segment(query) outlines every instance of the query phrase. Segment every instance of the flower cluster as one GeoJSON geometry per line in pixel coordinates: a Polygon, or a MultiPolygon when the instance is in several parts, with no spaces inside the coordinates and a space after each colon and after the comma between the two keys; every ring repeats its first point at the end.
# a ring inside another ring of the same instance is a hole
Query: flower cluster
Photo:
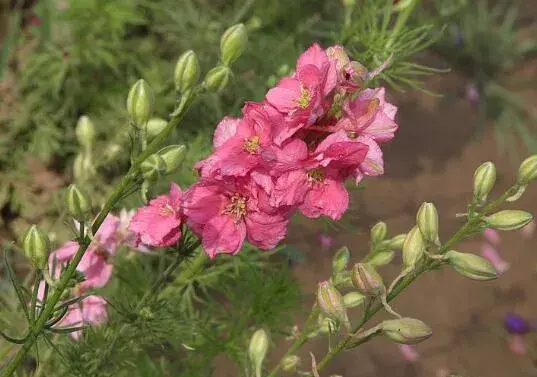
{"type": "Polygon", "coordinates": [[[299,57],[293,74],[280,80],[276,87],[269,89],[263,102],[249,102],[244,105],[241,118],[224,117],[216,128],[213,141],[214,151],[210,156],[194,165],[200,176],[200,180],[183,193],[177,185],[172,185],[169,195],[160,196],[138,211],[129,228],[138,235],[138,242],[157,247],[173,245],[179,238],[183,221],[199,236],[206,252],[211,258],[221,253],[237,254],[245,240],[262,249],[272,249],[285,237],[290,217],[297,210],[310,219],[326,216],[338,221],[349,205],[349,196],[344,183],[349,177],[358,182],[365,176],[377,176],[383,174],[383,160],[380,145],[392,139],[398,127],[394,120],[398,108],[385,100],[384,88],[369,89],[364,86],[371,76],[361,64],[351,60],[341,46],[334,46],[324,50],[315,43],[299,57]]]}
{"type": "MultiPolygon", "coordinates": [[[[125,245],[132,247],[136,246],[136,235],[128,229],[133,213],[122,210],[119,217],[109,214],[104,221],[98,232],[94,235],[92,242],[77,267],[77,271],[84,275],[84,280],[75,286],[72,293],[76,296],[86,294],[93,289],[104,287],[111,278],[113,266],[110,260],[116,253],[120,246],[125,245]]],[[[61,328],[79,327],[85,324],[99,325],[107,321],[107,307],[106,302],[102,297],[95,295],[89,295],[77,304],[70,305],[67,313],[57,326],[61,328]]],[[[58,275],[72,259],[79,248],[79,244],[74,241],[68,241],[49,255],[49,270],[58,275]]],[[[45,283],[41,282],[38,298],[43,301],[45,283]]],[[[81,335],[81,331],[75,331],[70,334],[76,339],[81,335]]],[[[140,252],[148,249],[139,248],[140,252]]]]}

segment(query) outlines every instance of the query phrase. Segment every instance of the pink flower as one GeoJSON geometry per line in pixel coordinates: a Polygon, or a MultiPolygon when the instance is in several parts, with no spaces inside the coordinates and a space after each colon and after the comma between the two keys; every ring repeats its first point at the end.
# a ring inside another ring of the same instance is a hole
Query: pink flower
{"type": "Polygon", "coordinates": [[[527,353],[525,342],[523,335],[515,334],[513,335],[509,335],[507,344],[510,351],[516,355],[521,356],[525,356],[527,353]]]}
{"type": "Polygon", "coordinates": [[[117,229],[116,236],[119,245],[123,244],[131,248],[136,249],[142,252],[148,252],[151,250],[138,241],[137,235],[128,228],[132,219],[136,212],[137,211],[131,210],[127,211],[126,209],[122,209],[119,214],[119,223],[117,229]]]}
{"type": "Polygon", "coordinates": [[[320,234],[319,236],[319,240],[323,248],[323,249],[327,249],[331,248],[334,242],[333,238],[325,234],[320,234]]]}
{"type": "Polygon", "coordinates": [[[129,229],[138,235],[138,241],[146,245],[157,247],[162,247],[171,246],[177,243],[181,235],[181,231],[180,227],[182,222],[181,205],[183,198],[183,194],[179,186],[172,183],[169,195],[162,195],[150,201],[149,205],[141,208],[137,212],[133,217],[130,223],[129,229]]]}
{"type": "Polygon", "coordinates": [[[535,220],[532,220],[532,221],[522,228],[521,230],[524,237],[525,238],[531,238],[537,226],[535,220]]]}
{"type": "Polygon", "coordinates": [[[335,62],[336,70],[338,75],[337,86],[342,89],[342,93],[356,91],[360,86],[364,84],[367,79],[367,69],[361,64],[355,61],[351,61],[344,48],[339,45],[335,45],[326,49],[326,53],[330,60],[331,61],[335,62]]]}
{"type": "MultiPolygon", "coordinates": [[[[107,303],[101,296],[92,295],[87,297],[79,303],[71,305],[66,315],[57,325],[58,328],[67,328],[80,327],[85,324],[100,325],[107,322],[108,318],[107,309],[107,303]]],[[[74,331],[69,334],[76,340],[80,338],[82,331],[74,331]]]]}
{"type": "Polygon", "coordinates": [[[243,109],[244,115],[243,119],[238,119],[224,118],[219,124],[215,133],[214,139],[215,151],[206,159],[197,163],[195,167],[199,169],[201,177],[226,176],[244,176],[257,167],[260,167],[262,160],[260,156],[263,149],[272,144],[272,134],[273,124],[271,119],[262,104],[251,103],[247,103],[243,109]]]}
{"type": "Polygon", "coordinates": [[[501,258],[501,257],[497,250],[492,246],[485,244],[482,247],[481,255],[492,263],[499,274],[502,274],[508,270],[510,266],[510,264],[501,258]]]}
{"type": "Polygon", "coordinates": [[[274,247],[285,237],[288,220],[288,211],[281,209],[274,209],[269,206],[267,194],[254,181],[244,178],[232,178],[224,180],[203,180],[195,184],[186,191],[183,205],[188,224],[201,239],[207,254],[212,258],[221,253],[235,254],[239,252],[244,241],[246,239],[252,244],[262,249],[270,249],[274,247]]]}
{"type": "Polygon", "coordinates": [[[401,344],[399,345],[398,346],[399,350],[403,357],[407,362],[413,363],[417,361],[418,360],[420,356],[417,352],[414,346],[411,345],[407,345],[401,344]]]}
{"type": "Polygon", "coordinates": [[[267,101],[276,109],[285,116],[285,121],[281,122],[274,139],[275,143],[280,145],[299,130],[304,127],[312,124],[323,115],[330,105],[325,99],[330,94],[336,85],[337,77],[335,61],[330,61],[327,55],[318,44],[314,44],[300,56],[297,62],[296,73],[291,77],[286,77],[281,80],[276,87],[269,90],[266,96],[267,101]]]}
{"type": "Polygon", "coordinates": [[[486,241],[490,244],[494,246],[498,246],[499,245],[501,240],[499,232],[492,228],[486,228],[483,233],[483,235],[486,241]]]}

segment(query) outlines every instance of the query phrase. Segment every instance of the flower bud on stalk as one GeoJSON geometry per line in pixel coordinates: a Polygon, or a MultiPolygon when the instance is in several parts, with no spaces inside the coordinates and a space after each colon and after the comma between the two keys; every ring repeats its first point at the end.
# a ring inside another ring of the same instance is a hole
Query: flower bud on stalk
{"type": "Polygon", "coordinates": [[[317,298],[317,302],[319,306],[325,314],[334,318],[342,322],[346,325],[348,325],[348,320],[342,296],[338,290],[328,281],[324,281],[319,283],[318,288],[317,298]]]}
{"type": "Polygon", "coordinates": [[[237,24],[227,29],[224,33],[221,38],[220,45],[221,61],[227,66],[232,65],[243,53],[246,47],[248,41],[248,37],[246,27],[242,24],[237,24]]]}
{"type": "Polygon", "coordinates": [[[363,294],[356,292],[349,292],[343,296],[343,302],[345,307],[348,308],[353,308],[359,306],[365,301],[365,297],[363,294]]]}
{"type": "Polygon", "coordinates": [[[66,202],[67,210],[68,214],[76,220],[80,222],[84,221],[88,216],[91,212],[92,207],[91,200],[86,193],[73,184],[67,188],[66,202]]]}
{"type": "Polygon", "coordinates": [[[352,280],[355,287],[359,292],[366,296],[377,296],[383,293],[385,290],[384,284],[382,278],[374,268],[374,267],[366,263],[358,263],[353,266],[352,272],[352,280]]]}
{"type": "Polygon", "coordinates": [[[229,81],[231,75],[231,71],[228,67],[224,66],[217,66],[210,70],[207,74],[205,78],[204,84],[208,91],[213,92],[218,92],[223,90],[227,85],[229,81]]]}
{"type": "Polygon", "coordinates": [[[94,126],[89,117],[84,115],[80,117],[77,123],[75,131],[76,136],[79,143],[86,151],[90,151],[92,147],[96,132],[94,126]]]}
{"type": "Polygon", "coordinates": [[[37,269],[44,270],[47,266],[48,260],[51,248],[49,238],[40,230],[33,224],[26,232],[23,237],[23,249],[26,255],[30,260],[33,266],[37,269]]]}
{"type": "Polygon", "coordinates": [[[484,219],[487,225],[487,227],[492,228],[499,230],[514,230],[522,228],[532,221],[533,215],[525,211],[517,210],[503,210],[496,213],[486,217],[484,219]]]}
{"type": "Polygon", "coordinates": [[[411,318],[399,318],[401,319],[387,320],[381,322],[380,326],[383,334],[399,344],[417,344],[429,338],[432,334],[432,330],[426,324],[419,320],[411,318]]]}
{"type": "Polygon", "coordinates": [[[403,233],[396,236],[389,240],[385,241],[388,248],[392,250],[398,250],[402,249],[405,240],[407,235],[406,233],[403,233]]]}
{"type": "Polygon", "coordinates": [[[531,181],[537,178],[537,154],[529,157],[524,160],[521,164],[518,171],[517,178],[517,182],[521,185],[527,185],[531,181]]]}
{"type": "Polygon", "coordinates": [[[130,89],[127,100],[127,109],[133,125],[137,128],[141,129],[147,124],[153,111],[154,103],[154,95],[150,87],[144,79],[140,79],[130,89]]]}
{"type": "Polygon", "coordinates": [[[144,178],[148,181],[156,181],[160,176],[166,172],[167,168],[165,160],[158,154],[153,154],[146,158],[140,165],[140,169],[142,173],[144,178]]]}
{"type": "Polygon", "coordinates": [[[371,228],[371,241],[373,245],[377,244],[383,241],[385,238],[387,234],[387,226],[385,222],[380,221],[371,228]]]}
{"type": "Polygon", "coordinates": [[[300,362],[300,358],[296,355],[290,355],[283,358],[282,363],[281,361],[283,371],[288,372],[292,372],[296,371],[296,369],[300,362]]]}
{"type": "Polygon", "coordinates": [[[417,214],[417,225],[425,240],[435,244],[436,246],[440,245],[439,237],[438,232],[438,214],[436,208],[433,203],[424,202],[420,207],[417,214]]]}
{"type": "Polygon", "coordinates": [[[334,274],[336,274],[346,269],[347,266],[350,259],[350,253],[347,247],[343,247],[337,251],[332,260],[332,269],[334,274]]]}
{"type": "Polygon", "coordinates": [[[160,150],[157,154],[161,157],[165,164],[165,174],[170,174],[174,172],[179,169],[185,158],[186,152],[186,145],[170,145],[160,150]]]}
{"type": "Polygon", "coordinates": [[[498,273],[492,264],[486,259],[476,255],[468,253],[462,253],[452,250],[450,250],[444,255],[449,264],[460,274],[470,279],[483,281],[490,280],[497,278],[498,273]]]}
{"type": "Polygon", "coordinates": [[[165,129],[168,124],[169,123],[165,120],[160,118],[153,118],[148,121],[147,125],[147,129],[148,143],[152,140],[157,136],[165,129]]]}
{"type": "Polygon", "coordinates": [[[75,158],[73,166],[73,174],[76,182],[80,183],[85,181],[89,179],[95,172],[95,168],[92,162],[91,155],[84,153],[82,154],[78,154],[75,158]]]}
{"type": "Polygon", "coordinates": [[[182,93],[192,88],[196,84],[199,79],[200,75],[200,67],[198,58],[194,51],[188,50],[180,56],[176,64],[174,74],[175,88],[177,92],[182,93]]]}
{"type": "Polygon", "coordinates": [[[254,369],[256,377],[261,377],[262,366],[265,358],[267,354],[269,345],[269,337],[266,331],[262,329],[258,329],[252,336],[250,340],[248,351],[249,358],[252,365],[254,369]]]}
{"type": "Polygon", "coordinates": [[[408,233],[403,244],[402,251],[403,263],[404,269],[409,271],[414,269],[416,265],[425,253],[425,243],[422,235],[418,227],[419,226],[414,226],[408,233]]]}
{"type": "Polygon", "coordinates": [[[493,162],[485,162],[477,168],[474,174],[473,193],[475,201],[480,205],[486,201],[488,195],[494,186],[496,181],[496,168],[493,162]]]}

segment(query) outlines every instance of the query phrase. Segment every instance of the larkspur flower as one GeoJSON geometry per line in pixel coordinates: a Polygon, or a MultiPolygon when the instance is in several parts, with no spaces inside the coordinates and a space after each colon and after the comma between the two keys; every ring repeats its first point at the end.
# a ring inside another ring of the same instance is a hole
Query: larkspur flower
{"type": "MultiPolygon", "coordinates": [[[[95,295],[90,295],[78,303],[70,306],[66,315],[56,326],[58,328],[73,328],[80,327],[86,324],[97,326],[106,323],[108,319],[107,308],[107,303],[102,297],[95,295]]],[[[69,333],[76,340],[78,340],[82,334],[82,330],[80,330],[69,333]]]]}
{"type": "Polygon", "coordinates": [[[203,180],[195,184],[185,192],[183,205],[188,224],[195,233],[201,237],[203,246],[208,254],[212,258],[221,253],[235,254],[239,251],[245,239],[254,245],[262,249],[270,249],[276,246],[284,237],[287,231],[288,211],[284,209],[275,209],[270,207],[267,196],[264,190],[252,180],[244,178],[233,178],[225,180],[203,180]]]}
{"type": "Polygon", "coordinates": [[[418,361],[420,356],[413,345],[399,344],[398,347],[399,351],[405,360],[406,361],[412,363],[418,361]]]}
{"type": "Polygon", "coordinates": [[[499,274],[505,273],[510,267],[510,263],[502,259],[502,258],[496,248],[490,245],[484,244],[481,250],[481,255],[492,263],[499,274]]]}
{"type": "Polygon", "coordinates": [[[181,204],[183,199],[183,193],[178,185],[172,184],[168,195],[162,195],[150,201],[149,205],[139,209],[133,217],[128,228],[133,232],[137,234],[138,240],[137,244],[141,243],[148,246],[159,247],[171,246],[177,243],[181,235],[181,231],[180,227],[182,222],[181,204]]]}
{"type": "Polygon", "coordinates": [[[487,228],[483,231],[483,235],[485,239],[490,245],[497,246],[500,244],[501,239],[500,235],[498,231],[492,228],[487,228]]]}

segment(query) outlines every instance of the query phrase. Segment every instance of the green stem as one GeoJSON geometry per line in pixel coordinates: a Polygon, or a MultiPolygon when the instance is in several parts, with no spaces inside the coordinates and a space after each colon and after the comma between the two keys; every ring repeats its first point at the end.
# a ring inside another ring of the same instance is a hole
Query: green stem
{"type": "MultiPolygon", "coordinates": [[[[134,183],[139,173],[140,164],[149,156],[158,151],[163,141],[167,139],[172,131],[182,120],[186,111],[201,91],[201,89],[197,89],[190,92],[182,98],[170,121],[166,127],[136,158],[127,173],[116,187],[93,223],[91,229],[92,234],[96,234],[99,228],[109,213],[120,200],[123,196],[126,189],[134,183]]],[[[45,306],[31,330],[27,341],[17,352],[1,373],[0,377],[9,377],[13,375],[28,353],[35,343],[38,337],[43,330],[44,326],[53,313],[56,305],[60,299],[70,280],[73,276],[77,267],[91,242],[90,238],[87,234],[82,241],[77,252],[60,278],[45,306]]]]}
{"type": "Polygon", "coordinates": [[[400,12],[398,16],[395,24],[390,35],[390,37],[386,44],[386,50],[389,50],[392,45],[393,44],[403,28],[405,27],[406,23],[412,14],[417,5],[419,4],[420,0],[413,0],[407,5],[405,9],[400,12]]]}

